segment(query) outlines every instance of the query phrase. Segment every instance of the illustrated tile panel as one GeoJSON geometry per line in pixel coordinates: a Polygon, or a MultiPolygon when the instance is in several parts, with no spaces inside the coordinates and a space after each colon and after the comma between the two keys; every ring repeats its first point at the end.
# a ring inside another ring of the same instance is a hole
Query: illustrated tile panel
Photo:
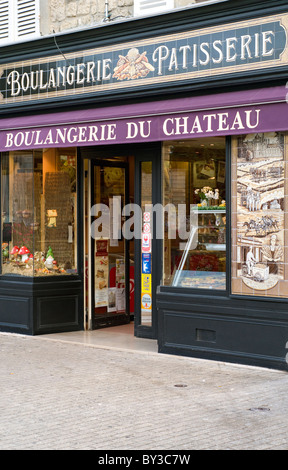
{"type": "Polygon", "coordinates": [[[232,195],[236,195],[237,191],[237,180],[235,179],[236,180],[232,180],[231,187],[232,195]]]}
{"type": "Polygon", "coordinates": [[[288,281],[280,281],[279,284],[279,295],[283,296],[288,298],[288,281]]]}
{"type": "MultiPolygon", "coordinates": [[[[242,294],[261,296],[277,296],[279,290],[275,283],[276,279],[274,273],[268,269],[261,246],[269,251],[270,247],[270,237],[273,232],[277,234],[277,245],[286,246],[287,234],[282,231],[284,227],[284,206],[286,209],[286,199],[283,206],[284,194],[284,175],[281,176],[281,167],[283,168],[283,154],[280,150],[283,146],[284,138],[283,134],[269,133],[244,136],[232,139],[233,157],[232,171],[236,172],[237,181],[234,174],[232,185],[233,189],[232,204],[232,226],[237,227],[237,238],[232,228],[232,240],[239,245],[241,261],[238,274],[243,277],[242,294]],[[254,263],[250,262],[250,250],[254,263]],[[237,201],[234,200],[237,191],[237,201]],[[257,273],[251,267],[257,268],[257,273]],[[236,141],[240,144],[236,146],[236,141]],[[267,186],[270,191],[266,191],[267,186]]],[[[284,266],[280,266],[279,271],[284,277],[284,266]]],[[[285,192],[288,184],[285,180],[285,192]]],[[[233,250],[233,259],[236,254],[233,250]]],[[[235,266],[232,273],[235,274],[235,266]]],[[[285,223],[287,228],[288,222],[285,223]]]]}
{"type": "Polygon", "coordinates": [[[238,279],[232,279],[232,290],[233,294],[242,294],[242,280],[238,279]]]}
{"type": "Polygon", "coordinates": [[[243,295],[254,295],[254,290],[249,287],[241,280],[242,286],[241,290],[243,295]]]}

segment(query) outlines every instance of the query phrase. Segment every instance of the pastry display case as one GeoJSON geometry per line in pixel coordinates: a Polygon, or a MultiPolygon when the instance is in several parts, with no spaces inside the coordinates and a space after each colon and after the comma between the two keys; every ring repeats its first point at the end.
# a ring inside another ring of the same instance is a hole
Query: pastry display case
{"type": "Polygon", "coordinates": [[[178,250],[174,250],[177,254],[177,258],[181,255],[180,262],[176,259],[174,261],[176,268],[173,274],[172,287],[179,287],[201,288],[222,290],[226,288],[226,210],[197,210],[198,220],[198,226],[192,227],[189,238],[186,244],[181,244],[178,250]]]}

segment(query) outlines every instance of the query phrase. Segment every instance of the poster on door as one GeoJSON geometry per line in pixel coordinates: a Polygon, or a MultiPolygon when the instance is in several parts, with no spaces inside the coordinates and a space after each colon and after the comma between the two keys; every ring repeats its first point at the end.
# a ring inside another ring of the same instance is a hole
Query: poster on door
{"type": "Polygon", "coordinates": [[[101,240],[96,241],[95,269],[95,308],[106,306],[108,305],[108,276],[109,272],[108,257],[108,240],[101,240]]]}
{"type": "Polygon", "coordinates": [[[109,198],[110,221],[110,247],[115,247],[119,246],[119,240],[121,240],[121,195],[119,196],[115,196],[114,194],[113,198],[109,198]]]}
{"type": "Polygon", "coordinates": [[[115,287],[109,287],[108,290],[108,304],[107,311],[110,312],[116,312],[116,300],[117,288],[115,287]]]}
{"type": "Polygon", "coordinates": [[[125,263],[123,259],[116,259],[116,311],[119,312],[125,312],[126,310],[126,299],[125,278],[125,263]]]}

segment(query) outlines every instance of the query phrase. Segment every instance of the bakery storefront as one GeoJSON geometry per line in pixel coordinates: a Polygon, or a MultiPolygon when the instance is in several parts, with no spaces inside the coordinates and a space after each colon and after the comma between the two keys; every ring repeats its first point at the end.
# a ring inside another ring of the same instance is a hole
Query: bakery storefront
{"type": "Polygon", "coordinates": [[[193,10],[193,17],[183,10],[159,16],[105,25],[88,31],[89,42],[82,32],[60,35],[58,50],[53,49],[56,38],[36,41],[33,50],[21,52],[16,46],[4,47],[1,62],[0,141],[1,159],[1,225],[0,330],[33,335],[80,330],[91,330],[134,322],[134,335],[157,340],[160,352],[283,369],[287,370],[288,324],[288,111],[285,74],[288,69],[288,13],[280,0],[277,13],[270,7],[263,13],[259,4],[247,20],[249,4],[244,0],[241,12],[234,18],[224,1],[193,10]],[[221,12],[221,20],[215,20],[215,11],[221,12]],[[206,27],[199,26],[204,14],[206,27]]]}

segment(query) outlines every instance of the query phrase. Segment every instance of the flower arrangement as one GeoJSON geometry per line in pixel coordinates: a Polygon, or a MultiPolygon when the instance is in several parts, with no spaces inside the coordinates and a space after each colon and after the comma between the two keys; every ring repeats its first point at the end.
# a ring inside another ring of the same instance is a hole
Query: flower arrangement
{"type": "Polygon", "coordinates": [[[216,201],[220,200],[219,189],[216,188],[213,192],[213,189],[211,187],[207,186],[204,187],[200,189],[198,189],[194,190],[195,194],[199,196],[201,202],[198,205],[199,208],[219,209],[225,209],[226,205],[225,200],[221,200],[221,204],[218,205],[216,201]],[[214,201],[215,199],[216,205],[211,206],[211,202],[212,198],[214,201]]]}
{"type": "Polygon", "coordinates": [[[214,193],[212,187],[206,186],[201,189],[197,189],[195,190],[195,194],[199,196],[201,200],[218,199],[219,199],[219,190],[217,189],[215,189],[214,193]]]}

